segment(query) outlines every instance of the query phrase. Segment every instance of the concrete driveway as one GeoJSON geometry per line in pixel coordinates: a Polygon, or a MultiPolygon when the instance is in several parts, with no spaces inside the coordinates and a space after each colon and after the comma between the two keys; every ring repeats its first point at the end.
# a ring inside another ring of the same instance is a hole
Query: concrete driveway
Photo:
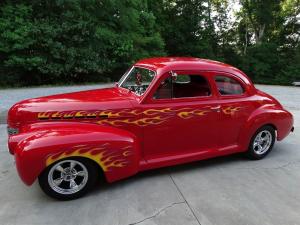
{"type": "MultiPolygon", "coordinates": [[[[295,115],[295,132],[281,142],[277,142],[273,150],[264,160],[256,161],[251,161],[237,155],[197,162],[189,164],[145,172],[125,180],[109,185],[98,185],[93,192],[78,200],[63,202],[53,200],[44,195],[36,183],[31,187],[25,186],[19,179],[13,163],[13,157],[8,154],[6,144],[6,124],[0,125],[0,225],[7,225],[21,224],[36,225],[48,224],[50,225],[65,224],[126,225],[130,224],[151,225],[157,224],[202,225],[295,225],[300,224],[300,92],[300,88],[293,87],[267,86],[258,85],[258,88],[274,95],[295,115]]],[[[29,94],[33,89],[23,89],[23,96],[35,97],[29,94]]],[[[59,88],[58,91],[64,92],[69,88],[59,88]]],[[[34,95],[43,95],[45,91],[41,89],[40,93],[34,95]]],[[[1,107],[5,108],[3,104],[1,98],[1,107]]]]}

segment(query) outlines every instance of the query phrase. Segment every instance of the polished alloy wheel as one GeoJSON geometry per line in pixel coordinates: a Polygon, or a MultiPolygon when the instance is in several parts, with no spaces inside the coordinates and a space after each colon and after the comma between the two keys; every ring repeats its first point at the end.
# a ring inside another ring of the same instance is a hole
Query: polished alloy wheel
{"type": "Polygon", "coordinates": [[[83,189],[87,183],[88,179],[88,171],[85,165],[84,166],[81,162],[74,160],[65,160],[59,162],[52,167],[48,174],[48,182],[51,188],[56,192],[65,195],[73,194],[83,189]]]}
{"type": "Polygon", "coordinates": [[[262,130],[264,131],[259,132],[256,136],[253,143],[253,149],[256,154],[261,155],[267,152],[272,144],[273,138],[271,132],[267,130],[262,130]]]}

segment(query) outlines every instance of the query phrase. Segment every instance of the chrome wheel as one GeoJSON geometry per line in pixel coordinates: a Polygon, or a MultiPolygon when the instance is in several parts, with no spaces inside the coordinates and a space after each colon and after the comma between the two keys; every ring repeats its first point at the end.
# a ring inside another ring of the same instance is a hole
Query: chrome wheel
{"type": "Polygon", "coordinates": [[[81,162],[74,160],[65,160],[59,162],[52,167],[48,174],[48,181],[49,185],[55,192],[66,195],[71,194],[78,192],[83,189],[86,185],[88,180],[88,171],[85,165],[84,166],[81,162]]]}
{"type": "Polygon", "coordinates": [[[273,141],[273,137],[270,131],[266,130],[262,130],[264,131],[259,132],[256,136],[253,143],[253,149],[256,154],[261,155],[267,152],[271,146],[273,141]]]}

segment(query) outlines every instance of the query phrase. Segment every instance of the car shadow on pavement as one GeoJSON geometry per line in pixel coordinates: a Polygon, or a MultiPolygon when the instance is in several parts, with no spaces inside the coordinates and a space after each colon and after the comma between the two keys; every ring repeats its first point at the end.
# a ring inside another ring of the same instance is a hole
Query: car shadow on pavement
{"type": "Polygon", "coordinates": [[[193,171],[206,169],[210,169],[221,168],[225,165],[233,164],[233,163],[245,161],[253,161],[248,159],[242,154],[238,153],[239,154],[234,154],[229,156],[225,156],[214,158],[178,165],[155,169],[140,172],[133,176],[113,183],[107,183],[103,179],[99,182],[97,184],[93,189],[88,195],[96,195],[102,191],[112,190],[113,189],[117,189],[126,185],[129,185],[133,183],[141,181],[141,180],[155,178],[161,176],[168,176],[171,174],[175,175],[176,174],[184,173],[189,171],[193,171]]]}
{"type": "Polygon", "coordinates": [[[292,148],[292,146],[288,147],[288,143],[277,142],[272,151],[264,159],[260,160],[252,160],[247,158],[244,153],[240,153],[203,160],[196,161],[184,164],[172,166],[161,168],[140,172],[133,176],[113,183],[108,183],[104,181],[99,182],[95,187],[90,193],[90,195],[98,194],[102,191],[115,189],[138,182],[149,179],[154,178],[173,175],[175,176],[181,174],[189,174],[193,172],[204,172],[208,171],[224,169],[225,168],[237,170],[243,168],[259,167],[263,167],[267,164],[271,164],[282,161],[283,158],[287,155],[286,148],[292,148]],[[283,147],[285,150],[285,154],[283,154],[283,147]]]}

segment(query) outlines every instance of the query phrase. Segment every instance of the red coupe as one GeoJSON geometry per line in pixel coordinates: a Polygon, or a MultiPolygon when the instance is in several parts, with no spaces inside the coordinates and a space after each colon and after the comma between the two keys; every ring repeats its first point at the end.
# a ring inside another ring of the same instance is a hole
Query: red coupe
{"type": "Polygon", "coordinates": [[[195,58],[152,58],[139,61],[127,71],[115,87],[49,96],[31,99],[19,102],[10,109],[8,114],[9,152],[14,155],[18,172],[25,184],[30,185],[38,178],[42,190],[50,196],[60,199],[72,199],[80,197],[91,188],[100,175],[104,176],[107,182],[113,182],[133,175],[141,171],[241,152],[245,152],[251,159],[261,159],[270,152],[276,139],[280,141],[293,131],[293,118],[291,113],[284,109],[278,101],[269,95],[255,88],[253,84],[243,72],[229,65],[214,61],[195,58]]]}

